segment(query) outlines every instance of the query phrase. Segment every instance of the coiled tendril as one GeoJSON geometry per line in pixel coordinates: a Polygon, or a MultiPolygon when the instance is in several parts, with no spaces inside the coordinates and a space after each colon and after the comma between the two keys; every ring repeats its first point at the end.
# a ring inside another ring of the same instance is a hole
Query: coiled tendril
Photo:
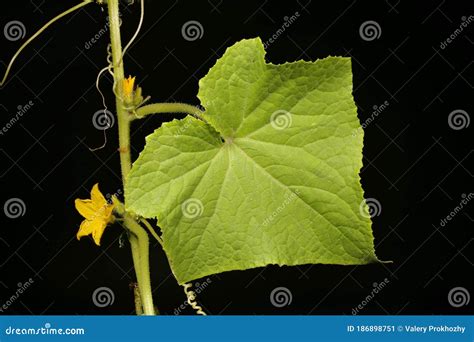
{"type": "Polygon", "coordinates": [[[196,301],[196,293],[192,290],[191,289],[192,285],[191,283],[187,283],[183,285],[185,294],[186,294],[188,304],[195,310],[197,314],[202,315],[207,315],[203,310],[201,306],[200,307],[196,301]]]}

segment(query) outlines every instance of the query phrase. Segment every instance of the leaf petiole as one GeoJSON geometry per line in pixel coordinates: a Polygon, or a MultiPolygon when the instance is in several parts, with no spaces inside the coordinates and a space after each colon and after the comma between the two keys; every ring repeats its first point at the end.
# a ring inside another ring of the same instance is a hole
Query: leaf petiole
{"type": "Polygon", "coordinates": [[[153,104],[149,104],[141,107],[136,110],[135,114],[137,118],[142,118],[148,115],[154,114],[169,113],[182,113],[191,115],[198,119],[206,122],[202,115],[204,113],[202,110],[195,106],[183,103],[155,103],[153,104]]]}

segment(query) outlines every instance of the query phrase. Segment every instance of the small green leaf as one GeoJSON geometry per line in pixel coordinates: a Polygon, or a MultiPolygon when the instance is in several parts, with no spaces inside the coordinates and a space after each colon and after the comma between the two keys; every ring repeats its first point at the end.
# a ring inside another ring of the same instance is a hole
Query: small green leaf
{"type": "Polygon", "coordinates": [[[212,274],[233,270],[242,270],[269,264],[294,265],[314,263],[333,264],[362,264],[377,261],[374,251],[370,217],[359,213],[364,199],[358,173],[362,165],[363,134],[352,134],[360,126],[352,96],[352,78],[350,58],[330,57],[314,62],[301,61],[279,65],[265,63],[263,46],[260,39],[242,40],[227,50],[224,55],[200,82],[199,98],[206,109],[206,123],[191,117],[166,123],[147,138],[146,147],[134,164],[126,185],[127,209],[147,218],[157,217],[163,233],[164,247],[177,280],[183,283],[212,274]]]}

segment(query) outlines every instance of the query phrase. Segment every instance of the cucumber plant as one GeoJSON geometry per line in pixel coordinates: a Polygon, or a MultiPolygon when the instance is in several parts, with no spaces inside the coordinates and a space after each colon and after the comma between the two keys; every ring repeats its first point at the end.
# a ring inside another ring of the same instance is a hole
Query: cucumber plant
{"type": "MultiPolygon", "coordinates": [[[[352,74],[350,57],[329,57],[312,62],[299,61],[276,65],[266,61],[264,46],[259,38],[241,40],[230,47],[199,82],[198,98],[201,102],[201,108],[181,103],[144,103],[141,88],[135,86],[135,78],[125,78],[123,58],[130,43],[122,49],[119,16],[119,0],[96,1],[108,8],[110,34],[111,62],[105,69],[113,73],[118,127],[121,170],[125,192],[123,203],[115,195],[110,204],[95,185],[89,200],[76,200],[76,208],[85,217],[77,236],[92,235],[97,245],[107,225],[119,221],[128,234],[138,283],[136,303],[137,314],[156,315],[151,291],[149,265],[149,234],[157,239],[165,252],[177,281],[185,287],[189,302],[203,315],[203,310],[197,306],[190,282],[209,275],[232,270],[241,270],[268,265],[332,264],[351,265],[378,262],[374,249],[370,215],[361,215],[361,210],[367,210],[359,174],[362,164],[363,134],[352,134],[361,128],[352,94],[352,74]],[[130,154],[130,130],[133,122],[149,115],[167,112],[188,113],[186,118],[165,123],[146,138],[146,145],[136,161],[132,162],[130,154]],[[150,219],[157,220],[158,230],[150,223],[150,219]]],[[[93,1],[87,0],[64,13],[69,13],[93,1]]],[[[141,10],[140,28],[143,20],[144,2],[140,0],[141,10]]],[[[35,37],[38,33],[22,46],[18,53],[35,37]]],[[[8,67],[4,82],[17,53],[8,67]]]]}

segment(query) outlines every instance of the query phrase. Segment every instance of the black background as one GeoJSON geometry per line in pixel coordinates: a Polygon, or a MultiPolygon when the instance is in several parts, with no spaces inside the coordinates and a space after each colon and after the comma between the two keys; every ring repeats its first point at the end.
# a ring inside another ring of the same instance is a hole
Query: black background
{"type": "MultiPolygon", "coordinates": [[[[472,126],[455,131],[448,124],[448,114],[460,108],[472,116],[472,77],[473,22],[444,49],[439,47],[473,11],[468,1],[441,2],[387,1],[370,2],[310,1],[146,1],[145,27],[125,60],[127,74],[135,75],[146,94],[152,95],[153,101],[182,101],[197,105],[198,81],[230,45],[241,39],[259,36],[265,41],[281,27],[285,18],[297,12],[301,15],[267,50],[267,60],[278,63],[300,59],[311,60],[332,55],[353,56],[354,95],[361,123],[371,116],[374,107],[388,101],[389,105],[365,130],[364,165],[361,175],[366,197],[378,199],[382,207],[380,215],[375,217],[373,227],[378,257],[394,263],[362,266],[305,265],[296,267],[269,267],[216,275],[197,299],[210,314],[349,314],[372,290],[373,284],[388,279],[388,284],[359,314],[471,314],[470,306],[454,307],[448,303],[448,292],[459,285],[472,293],[472,265],[468,251],[472,249],[473,208],[471,203],[442,228],[439,222],[460,203],[462,196],[473,192],[472,126]],[[184,40],[180,28],[189,20],[198,20],[205,30],[202,38],[194,41],[184,40]],[[272,290],[281,285],[292,292],[292,303],[281,308],[273,307],[269,298],[272,290]],[[379,39],[364,41],[359,34],[359,26],[369,20],[377,21],[382,31],[379,39]]],[[[74,237],[81,220],[72,203],[76,197],[87,198],[92,184],[99,182],[104,193],[113,193],[121,188],[115,126],[107,131],[108,142],[104,148],[95,152],[88,149],[103,144],[103,134],[92,125],[92,115],[101,108],[101,100],[94,87],[96,75],[106,64],[107,34],[86,50],[85,44],[105,25],[106,12],[96,5],[90,5],[55,25],[25,50],[15,65],[10,79],[0,93],[0,126],[4,126],[15,114],[17,106],[33,101],[34,106],[0,138],[1,204],[13,197],[24,200],[26,210],[23,216],[12,220],[1,213],[0,238],[0,305],[17,290],[17,284],[32,278],[35,282],[3,314],[133,314],[133,300],[129,285],[134,277],[129,246],[119,247],[120,227],[107,228],[100,249],[87,238],[78,242],[74,237]],[[91,299],[93,291],[102,286],[109,287],[115,294],[114,304],[104,308],[95,307],[91,299]]],[[[2,4],[1,27],[12,20],[20,20],[30,35],[48,20],[76,2],[16,0],[2,4]]],[[[163,314],[170,314],[186,300],[183,292],[172,276],[164,254],[156,244],[151,249],[152,279],[156,304],[163,314]]],[[[144,138],[164,121],[183,116],[169,114],[133,123],[134,159],[144,144],[144,138]]],[[[136,4],[122,8],[124,40],[135,31],[140,7],[136,4]]],[[[0,56],[4,66],[23,40],[11,41],[0,35],[0,56]]],[[[102,83],[109,107],[113,110],[110,76],[105,76],[102,83]]]]}

